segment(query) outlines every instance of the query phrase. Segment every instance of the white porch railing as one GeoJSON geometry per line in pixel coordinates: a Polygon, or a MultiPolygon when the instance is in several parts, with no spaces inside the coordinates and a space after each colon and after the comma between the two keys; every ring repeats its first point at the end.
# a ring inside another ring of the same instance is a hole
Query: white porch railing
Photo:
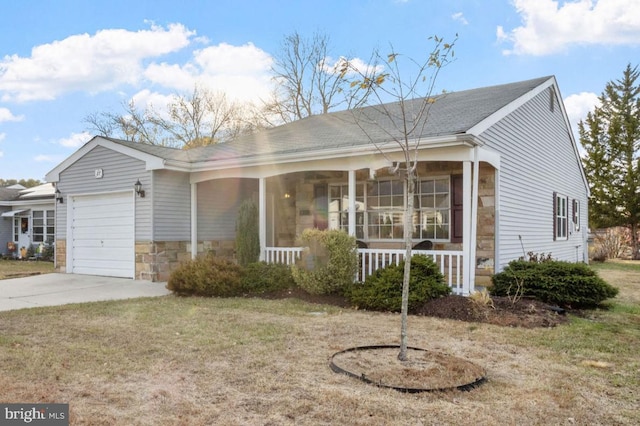
{"type": "Polygon", "coordinates": [[[265,252],[265,262],[270,263],[280,263],[288,265],[294,264],[301,256],[301,254],[304,248],[302,247],[266,247],[265,252]]]}
{"type": "MultiPolygon", "coordinates": [[[[463,294],[463,251],[421,250],[412,250],[412,255],[419,254],[429,257],[437,264],[447,283],[454,294],[463,294]]],[[[392,264],[399,264],[405,256],[405,250],[401,249],[358,249],[359,257],[359,264],[358,273],[356,279],[362,281],[378,269],[383,268],[392,264]]],[[[289,265],[295,263],[301,256],[303,249],[302,247],[267,247],[265,251],[265,261],[268,263],[281,263],[289,265]]]]}

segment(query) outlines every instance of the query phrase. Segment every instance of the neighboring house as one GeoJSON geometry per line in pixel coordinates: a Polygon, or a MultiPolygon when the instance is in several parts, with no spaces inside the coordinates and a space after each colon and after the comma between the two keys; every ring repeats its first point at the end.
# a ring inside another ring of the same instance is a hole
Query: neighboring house
{"type": "MultiPolygon", "coordinates": [[[[49,173],[46,180],[54,182],[65,200],[57,209],[56,251],[59,270],[68,272],[164,280],[178,263],[205,251],[232,257],[234,249],[236,212],[241,202],[249,197],[258,203],[260,214],[261,259],[290,262],[297,255],[296,238],[305,228],[340,228],[360,239],[363,275],[402,252],[403,182],[389,172],[391,161],[400,161],[403,155],[382,128],[366,125],[368,137],[354,120],[353,111],[342,111],[308,118],[239,138],[233,142],[191,149],[187,151],[98,137],[92,139],[49,173]],[[142,191],[138,196],[133,185],[140,182],[142,191]]],[[[554,258],[572,261],[587,261],[587,210],[588,188],[577,148],[554,76],[520,82],[445,94],[436,98],[420,139],[416,212],[414,216],[414,242],[435,258],[457,293],[468,294],[474,290],[477,277],[487,277],[527,252],[552,253],[554,258]]]]}
{"type": "Polygon", "coordinates": [[[31,188],[25,188],[19,185],[4,188],[0,188],[0,255],[19,258],[23,257],[20,248],[27,250],[32,246],[34,251],[38,251],[38,246],[53,244],[55,237],[55,188],[50,182],[31,188]]]}

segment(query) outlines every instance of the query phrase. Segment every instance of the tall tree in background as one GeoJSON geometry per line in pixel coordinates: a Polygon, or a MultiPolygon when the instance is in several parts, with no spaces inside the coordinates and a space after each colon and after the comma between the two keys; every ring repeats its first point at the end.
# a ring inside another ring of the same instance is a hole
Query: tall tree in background
{"type": "Polygon", "coordinates": [[[305,118],[317,114],[322,114],[348,104],[345,98],[347,83],[344,77],[347,70],[347,62],[343,57],[333,61],[329,54],[329,36],[317,32],[311,39],[304,38],[299,33],[295,32],[284,37],[280,51],[274,58],[274,63],[272,70],[276,86],[272,99],[265,104],[265,113],[267,117],[275,117],[275,124],[282,122],[286,123],[305,118]]]}
{"type": "MultiPolygon", "coordinates": [[[[350,98],[354,118],[359,127],[368,135],[371,128],[385,132],[389,140],[395,143],[403,155],[403,160],[389,170],[404,179],[406,186],[405,197],[404,228],[405,260],[402,293],[400,345],[399,361],[407,361],[408,337],[407,330],[409,289],[412,249],[413,223],[417,160],[417,153],[420,147],[420,139],[428,125],[430,108],[437,100],[432,96],[436,80],[443,67],[450,63],[454,55],[453,48],[458,35],[451,44],[436,36],[431,38],[434,44],[433,48],[424,60],[418,61],[396,52],[392,45],[389,53],[383,56],[378,52],[374,52],[371,63],[365,68],[349,63],[350,71],[356,73],[359,77],[350,83],[350,98]],[[386,125],[378,124],[385,121],[386,125]]],[[[381,154],[387,156],[380,148],[376,146],[381,154]]]]}
{"type": "Polygon", "coordinates": [[[43,183],[38,180],[34,179],[22,179],[18,180],[14,179],[0,179],[0,187],[5,187],[14,185],[18,184],[24,186],[25,188],[29,188],[37,186],[43,183]]]}
{"type": "Polygon", "coordinates": [[[621,79],[608,82],[600,98],[601,105],[587,115],[587,118],[579,123],[580,142],[587,152],[582,161],[588,178],[591,193],[589,211],[590,226],[596,228],[616,226],[625,226],[631,231],[633,258],[638,260],[638,230],[640,222],[640,166],[638,153],[640,142],[640,88],[638,67],[633,68],[628,64],[621,79]]]}
{"type": "Polygon", "coordinates": [[[255,127],[250,106],[229,101],[225,94],[215,92],[196,86],[190,95],[176,94],[173,101],[169,103],[166,109],[159,109],[149,106],[142,110],[132,101],[124,106],[124,114],[95,113],[84,118],[92,132],[97,132],[100,136],[115,137],[136,142],[187,149],[231,140],[242,132],[249,131],[255,127]]]}

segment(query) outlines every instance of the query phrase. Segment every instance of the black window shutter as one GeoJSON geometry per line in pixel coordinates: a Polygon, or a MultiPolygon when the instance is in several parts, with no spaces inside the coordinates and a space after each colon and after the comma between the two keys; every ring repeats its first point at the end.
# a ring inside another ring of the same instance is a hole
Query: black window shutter
{"type": "Polygon", "coordinates": [[[452,175],[451,180],[451,243],[458,243],[462,242],[463,236],[463,175],[452,175]]]}

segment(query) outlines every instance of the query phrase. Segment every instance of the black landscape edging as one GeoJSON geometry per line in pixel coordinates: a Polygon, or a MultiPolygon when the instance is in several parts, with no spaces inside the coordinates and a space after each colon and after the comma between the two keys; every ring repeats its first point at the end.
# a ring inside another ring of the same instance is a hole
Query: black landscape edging
{"type": "MultiPolygon", "coordinates": [[[[386,385],[369,379],[363,374],[359,375],[343,369],[334,363],[334,357],[339,354],[364,350],[379,349],[396,348],[400,349],[398,345],[371,345],[369,346],[361,346],[349,348],[332,355],[329,366],[332,371],[339,374],[344,374],[350,377],[356,378],[366,383],[374,385],[381,388],[392,389],[400,392],[407,393],[436,392],[442,392],[450,390],[470,391],[479,386],[487,381],[487,377],[483,376],[470,383],[457,386],[441,388],[410,388],[386,385]]],[[[427,352],[427,350],[425,349],[414,347],[406,347],[409,349],[427,352]]]]}

